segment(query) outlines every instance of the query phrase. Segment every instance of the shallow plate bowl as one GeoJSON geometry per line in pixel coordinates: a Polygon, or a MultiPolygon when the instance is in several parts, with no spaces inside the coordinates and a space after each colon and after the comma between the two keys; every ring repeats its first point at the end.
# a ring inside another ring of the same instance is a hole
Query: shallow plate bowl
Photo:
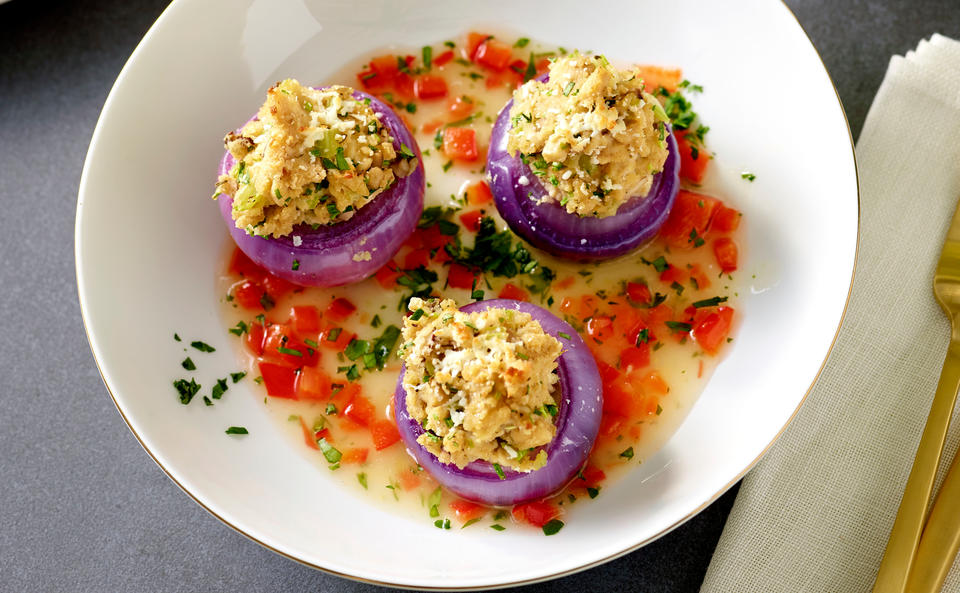
{"type": "Polygon", "coordinates": [[[794,415],[823,365],[844,312],[853,273],[859,215],[856,171],[849,130],[833,86],[808,38],[784,4],[768,0],[635,2],[553,0],[548,6],[534,2],[423,0],[419,2],[284,0],[176,0],[156,22],[125,66],[107,100],[89,148],[79,192],[75,243],[79,294],[91,346],[107,386],[126,422],[158,464],[194,499],[227,524],[273,550],[318,568],[367,581],[424,588],[471,588],[530,582],[575,571],[615,558],[666,533],[715,500],[759,459],[794,415]],[[323,82],[349,60],[389,44],[415,47],[452,38],[469,29],[506,28],[544,42],[605,53],[614,60],[682,66],[687,77],[707,89],[695,104],[710,128],[709,148],[716,153],[710,186],[747,215],[743,322],[728,354],[683,425],[661,451],[603,493],[596,503],[577,508],[561,533],[548,539],[535,530],[436,530],[429,521],[390,513],[340,486],[300,455],[262,409],[262,399],[251,382],[237,384],[215,408],[180,405],[170,385],[184,352],[171,335],[205,339],[219,350],[204,357],[198,380],[207,384],[238,364],[218,314],[215,282],[226,233],[210,195],[224,132],[245,121],[272,83],[290,76],[309,83],[323,82]],[[246,425],[251,434],[242,440],[223,435],[227,425],[246,425]],[[740,178],[745,169],[757,175],[753,184],[740,178]]]}

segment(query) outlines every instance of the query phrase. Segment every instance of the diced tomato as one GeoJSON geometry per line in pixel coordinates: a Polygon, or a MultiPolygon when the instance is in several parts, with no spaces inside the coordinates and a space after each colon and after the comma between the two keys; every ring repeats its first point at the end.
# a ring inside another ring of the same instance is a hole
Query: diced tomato
{"type": "Polygon", "coordinates": [[[329,402],[334,404],[337,409],[342,411],[354,397],[362,393],[362,387],[357,383],[351,381],[346,383],[334,383],[334,388],[330,397],[329,402]]]}
{"type": "Polygon", "coordinates": [[[550,60],[546,58],[541,58],[535,62],[535,67],[537,72],[537,76],[540,76],[548,72],[550,63],[550,60]]]}
{"type": "Polygon", "coordinates": [[[511,283],[506,283],[498,295],[498,298],[503,299],[508,299],[522,301],[529,301],[529,294],[524,290],[511,283]]]}
{"type": "Polygon", "coordinates": [[[402,471],[399,475],[398,479],[403,490],[408,491],[412,490],[421,484],[421,479],[419,475],[410,469],[409,471],[402,471]]]}
{"type": "Polygon", "coordinates": [[[390,420],[386,419],[372,421],[369,426],[375,448],[379,451],[391,446],[399,440],[400,436],[395,424],[390,420]]]}
{"type": "Polygon", "coordinates": [[[709,227],[712,216],[719,202],[716,198],[684,190],[680,190],[666,222],[661,228],[659,236],[672,247],[695,247],[697,238],[703,237],[709,227]]]}
{"type": "Polygon", "coordinates": [[[457,288],[469,290],[473,288],[474,284],[477,280],[477,276],[468,268],[458,263],[452,263],[448,271],[448,278],[447,285],[452,288],[457,288]]]}
{"type": "Polygon", "coordinates": [[[506,69],[512,56],[512,51],[511,46],[494,39],[488,39],[477,47],[474,59],[473,60],[485,67],[498,71],[506,69]]]}
{"type": "Polygon", "coordinates": [[[232,255],[228,270],[230,273],[240,275],[249,280],[258,281],[264,277],[267,272],[261,267],[255,263],[242,251],[238,248],[235,248],[232,255]]]}
{"type": "Polygon", "coordinates": [[[670,284],[675,283],[684,284],[689,278],[687,271],[676,266],[671,265],[666,269],[660,273],[659,278],[663,283],[670,284]]]}
{"type": "MultiPolygon", "coordinates": [[[[626,421],[624,417],[613,413],[609,413],[605,410],[602,415],[599,433],[602,437],[610,438],[618,436],[624,428],[626,421]]],[[[606,399],[606,391],[604,396],[606,399]]]]}
{"type": "Polygon", "coordinates": [[[645,321],[650,329],[650,341],[656,340],[657,336],[670,334],[665,322],[674,318],[674,313],[671,307],[665,303],[661,303],[660,305],[646,310],[646,316],[645,321]]]}
{"type": "Polygon", "coordinates": [[[586,329],[589,336],[598,342],[602,343],[609,339],[613,335],[614,331],[613,322],[611,318],[606,316],[593,316],[587,323],[586,329]]]}
{"type": "Polygon", "coordinates": [[[449,502],[449,508],[455,515],[458,520],[462,523],[481,517],[486,513],[487,508],[476,503],[460,499],[449,502]]]}
{"type": "Polygon", "coordinates": [[[602,360],[598,360],[596,361],[601,379],[604,385],[606,385],[615,382],[620,377],[620,373],[616,368],[602,360]]]}
{"type": "Polygon", "coordinates": [[[579,485],[585,487],[595,487],[607,478],[603,471],[592,465],[587,465],[580,473],[577,480],[573,481],[575,485],[579,485]]]}
{"type": "Polygon", "coordinates": [[[260,362],[258,365],[268,395],[275,397],[291,399],[296,399],[296,386],[298,374],[295,368],[267,362],[260,362]]]}
{"type": "Polygon", "coordinates": [[[397,56],[391,55],[384,55],[371,60],[370,65],[370,70],[392,81],[393,79],[399,71],[397,56]]]}
{"type": "Polygon", "coordinates": [[[464,96],[458,96],[448,104],[448,111],[455,121],[464,118],[472,112],[474,108],[474,102],[471,100],[464,100],[468,98],[464,96]]]}
{"type": "Polygon", "coordinates": [[[556,281],[553,286],[554,289],[559,290],[564,290],[572,286],[575,282],[575,278],[572,276],[568,276],[563,279],[556,281]]]}
{"type": "Polygon", "coordinates": [[[342,451],[340,464],[361,464],[367,461],[369,450],[366,448],[353,448],[342,451]]]}
{"type": "Polygon", "coordinates": [[[650,348],[648,343],[642,343],[638,346],[630,346],[622,351],[620,356],[621,364],[621,368],[628,371],[640,369],[650,364],[650,348]]]}
{"type": "Polygon", "coordinates": [[[487,183],[481,180],[469,185],[466,189],[466,196],[468,203],[475,206],[488,204],[493,201],[493,195],[487,183]]]}
{"type": "Polygon", "coordinates": [[[309,400],[316,400],[325,401],[329,399],[332,393],[332,379],[326,372],[316,367],[304,367],[301,372],[298,384],[298,399],[309,400]]]}
{"type": "Polygon", "coordinates": [[[580,319],[586,319],[596,314],[598,302],[599,299],[594,295],[590,294],[587,294],[580,297],[578,313],[580,319]]]}
{"type": "Polygon", "coordinates": [[[258,356],[263,355],[264,329],[260,323],[253,323],[248,326],[248,329],[244,339],[245,345],[250,352],[258,356]]]}
{"type": "MultiPolygon", "coordinates": [[[[401,72],[395,76],[393,87],[397,94],[402,98],[409,100],[415,98],[415,81],[413,76],[404,72],[401,72]]],[[[409,124],[401,113],[401,118],[404,119],[406,125],[409,129],[409,124]]]]}
{"type": "Polygon", "coordinates": [[[403,269],[408,270],[412,270],[420,267],[424,267],[429,264],[430,256],[430,249],[418,249],[407,253],[404,259],[403,269]]]}
{"type": "Polygon", "coordinates": [[[516,520],[530,524],[537,527],[541,527],[559,515],[559,509],[551,503],[544,501],[535,501],[514,506],[512,512],[513,516],[516,520]]]}
{"type": "Polygon", "coordinates": [[[372,404],[363,396],[358,394],[353,396],[342,411],[342,416],[362,426],[369,426],[375,415],[375,410],[372,404]]]}
{"type": "Polygon", "coordinates": [[[417,98],[425,100],[445,97],[447,94],[447,85],[444,77],[428,74],[424,74],[417,77],[414,81],[414,93],[417,98]]]}
{"type": "Polygon", "coordinates": [[[636,67],[640,71],[640,75],[644,82],[644,90],[649,93],[652,93],[660,87],[664,87],[668,92],[675,92],[682,79],[682,70],[678,69],[673,69],[652,65],[641,65],[636,67]]]}
{"type": "Polygon", "coordinates": [[[317,340],[320,346],[332,350],[339,351],[343,351],[355,335],[338,327],[330,326],[322,331],[317,340]]]}
{"type": "Polygon", "coordinates": [[[634,416],[636,402],[632,391],[622,383],[606,385],[603,392],[603,412],[625,418],[630,418],[634,416]]]}
{"type": "Polygon", "coordinates": [[[435,119],[425,123],[421,127],[421,131],[425,134],[433,135],[444,123],[444,120],[440,119],[435,119]]]}
{"type": "Polygon", "coordinates": [[[234,298],[241,307],[248,310],[264,310],[263,303],[263,299],[265,292],[259,283],[247,280],[245,280],[234,289],[234,298]]]}
{"type": "Polygon", "coordinates": [[[448,252],[444,249],[437,249],[434,254],[433,261],[439,263],[444,263],[448,262],[452,260],[452,258],[448,252]]]}
{"type": "Polygon", "coordinates": [[[336,322],[342,321],[348,318],[352,313],[356,311],[356,306],[348,300],[342,297],[334,300],[327,307],[324,314],[325,318],[329,319],[336,322]]]}
{"type": "Polygon", "coordinates": [[[443,151],[446,156],[452,159],[469,162],[477,159],[479,154],[476,141],[476,134],[474,129],[462,127],[449,127],[443,130],[443,151]]]}
{"type": "Polygon", "coordinates": [[[275,302],[282,298],[289,293],[297,288],[295,284],[283,279],[268,273],[264,277],[262,281],[262,285],[265,290],[275,302]]]}
{"type": "Polygon", "coordinates": [[[477,232],[480,227],[480,220],[484,217],[484,212],[481,210],[473,210],[460,215],[459,218],[465,228],[472,232],[477,232]]]}
{"type": "Polygon", "coordinates": [[[389,90],[392,86],[392,79],[386,77],[372,70],[365,70],[357,73],[357,78],[364,90],[374,93],[380,93],[389,90]]]}
{"type": "Polygon", "coordinates": [[[302,336],[305,335],[316,334],[320,329],[320,316],[318,310],[313,306],[294,306],[291,312],[291,319],[296,333],[302,336]]]}
{"type": "Polygon", "coordinates": [[[478,49],[482,43],[492,36],[485,34],[470,32],[467,37],[467,41],[465,49],[466,53],[465,57],[470,61],[474,61],[478,49]]]}
{"type": "Polygon", "coordinates": [[[435,224],[425,229],[419,229],[415,232],[419,237],[422,246],[429,250],[440,249],[452,241],[453,237],[449,235],[445,235],[441,230],[439,225],[435,224]]]}
{"type": "Polygon", "coordinates": [[[272,362],[292,367],[305,366],[309,367],[316,366],[319,360],[319,354],[314,350],[296,338],[291,327],[285,324],[274,324],[266,328],[263,344],[263,356],[272,362]]]}
{"type": "Polygon", "coordinates": [[[694,183],[703,183],[703,176],[707,174],[707,165],[710,164],[710,155],[706,153],[702,145],[697,147],[693,146],[686,136],[692,132],[682,131],[678,131],[673,135],[677,140],[677,150],[680,154],[680,176],[694,183]]]}
{"type": "Polygon", "coordinates": [[[734,309],[727,307],[719,307],[716,312],[712,313],[692,329],[691,336],[706,352],[713,354],[724,344],[729,334],[732,324],[734,309]]]}
{"type": "Polygon", "coordinates": [[[649,304],[652,298],[649,288],[646,284],[630,282],[628,282],[626,286],[626,292],[628,299],[636,303],[645,304],[649,304]]]}
{"type": "Polygon", "coordinates": [[[431,60],[434,66],[442,67],[454,58],[454,52],[450,49],[439,54],[431,60]]]}
{"type": "Polygon", "coordinates": [[[739,226],[742,215],[737,209],[730,208],[725,205],[721,204],[717,209],[711,224],[711,230],[721,232],[731,232],[736,231],[739,226]]]}
{"type": "Polygon", "coordinates": [[[736,243],[730,238],[724,237],[713,241],[713,247],[714,253],[718,264],[724,273],[729,273],[735,271],[738,266],[738,249],[736,243]]]}
{"type": "Polygon", "coordinates": [[[666,395],[669,391],[669,386],[659,373],[655,370],[647,372],[645,371],[628,373],[627,382],[646,395],[666,395]]]}
{"type": "Polygon", "coordinates": [[[694,263],[688,270],[690,279],[695,282],[698,289],[703,290],[709,287],[711,283],[709,278],[701,268],[699,263],[694,263]]]}
{"type": "Polygon", "coordinates": [[[385,289],[391,289],[397,286],[397,280],[402,274],[398,269],[396,263],[392,261],[390,261],[376,272],[375,277],[378,283],[385,289]]]}
{"type": "Polygon", "coordinates": [[[305,444],[309,447],[315,450],[319,448],[317,444],[315,434],[311,427],[308,427],[306,423],[302,417],[300,417],[299,421],[302,429],[302,433],[304,438],[305,444]]]}

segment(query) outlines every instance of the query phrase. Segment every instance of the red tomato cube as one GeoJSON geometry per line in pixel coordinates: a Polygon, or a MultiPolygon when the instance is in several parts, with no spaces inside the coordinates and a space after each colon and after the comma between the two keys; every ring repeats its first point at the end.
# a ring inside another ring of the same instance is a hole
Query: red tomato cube
{"type": "Polygon", "coordinates": [[[291,399],[296,399],[296,386],[298,375],[296,368],[267,362],[260,362],[258,365],[260,373],[269,396],[291,399]]]}
{"type": "Polygon", "coordinates": [[[425,74],[417,77],[414,81],[414,93],[417,98],[426,100],[444,97],[447,95],[447,84],[443,77],[429,74],[425,74]]]}
{"type": "Polygon", "coordinates": [[[738,266],[738,249],[736,243],[730,238],[724,237],[714,241],[713,246],[714,253],[718,264],[724,273],[730,273],[736,270],[738,266]]]}
{"type": "Polygon", "coordinates": [[[477,160],[479,154],[476,141],[476,132],[472,128],[456,127],[447,127],[443,133],[443,152],[450,159],[468,162],[477,160]]]}
{"type": "Polygon", "coordinates": [[[512,55],[512,50],[510,46],[495,39],[489,39],[478,46],[474,60],[483,66],[496,71],[500,71],[505,70],[510,62],[512,55]]]}

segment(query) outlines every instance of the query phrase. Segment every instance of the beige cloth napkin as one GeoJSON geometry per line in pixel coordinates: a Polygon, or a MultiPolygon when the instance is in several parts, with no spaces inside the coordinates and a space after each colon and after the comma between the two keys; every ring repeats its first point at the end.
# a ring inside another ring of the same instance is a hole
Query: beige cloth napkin
{"type": "MultiPolygon", "coordinates": [[[[856,147],[861,189],[861,245],[848,312],[825,370],[795,420],[767,455],[744,480],[702,587],[702,592],[868,592],[872,586],[932,400],[949,339],[949,324],[932,296],[932,278],[942,243],[960,194],[960,43],[936,34],[904,57],[894,56],[868,115],[856,147]]],[[[951,460],[960,439],[960,417],[956,412],[946,449],[951,460]]],[[[960,592],[960,565],[955,564],[943,591],[960,592]]]]}

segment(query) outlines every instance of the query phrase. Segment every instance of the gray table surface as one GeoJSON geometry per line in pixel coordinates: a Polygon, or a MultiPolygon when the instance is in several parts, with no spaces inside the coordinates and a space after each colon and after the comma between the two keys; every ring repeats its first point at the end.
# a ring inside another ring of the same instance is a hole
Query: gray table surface
{"type": "MultiPolygon", "coordinates": [[[[86,340],[77,299],[73,252],[73,237],[77,187],[88,143],[104,100],[127,57],[166,4],[166,0],[16,0],[0,5],[0,182],[0,317],[7,325],[0,332],[0,552],[0,591],[372,591],[379,588],[330,576],[274,554],[227,527],[190,500],[150,459],[119,416],[101,381],[86,340]]],[[[822,56],[843,100],[855,138],[892,54],[904,52],[935,31],[960,38],[960,5],[954,0],[787,0],[822,56]]],[[[527,587],[526,591],[624,590],[677,592],[698,590],[735,495],[736,487],[696,517],[654,543],[610,563],[554,582],[527,587]]]]}

